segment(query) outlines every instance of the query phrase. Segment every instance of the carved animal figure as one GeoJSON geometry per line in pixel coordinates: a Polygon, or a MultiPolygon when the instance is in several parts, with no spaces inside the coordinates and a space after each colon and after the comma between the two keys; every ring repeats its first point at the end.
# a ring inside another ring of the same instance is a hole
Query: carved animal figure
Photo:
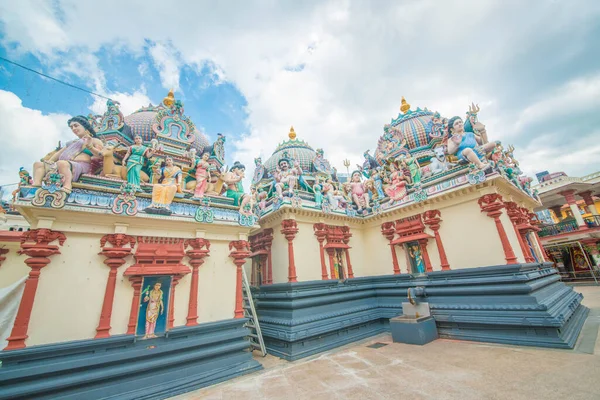
{"type": "Polygon", "coordinates": [[[439,173],[447,171],[450,168],[454,166],[454,164],[449,162],[445,153],[445,149],[441,146],[439,146],[433,149],[435,156],[431,158],[431,163],[421,168],[422,177],[423,179],[439,173]]]}
{"type": "MultiPolygon", "coordinates": [[[[126,166],[119,165],[115,164],[114,153],[120,147],[124,146],[120,143],[116,143],[112,141],[107,142],[103,148],[100,152],[100,154],[103,158],[103,166],[101,175],[108,177],[125,180],[127,179],[127,170],[126,166]]],[[[140,178],[142,182],[149,182],[149,176],[143,171],[141,171],[140,178]]]]}

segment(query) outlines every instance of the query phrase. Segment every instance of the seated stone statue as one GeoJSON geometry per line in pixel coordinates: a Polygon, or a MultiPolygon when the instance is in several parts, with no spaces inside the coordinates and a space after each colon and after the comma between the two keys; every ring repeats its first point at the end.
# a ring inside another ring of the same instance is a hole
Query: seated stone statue
{"type": "Polygon", "coordinates": [[[170,214],[170,206],[174,198],[176,193],[182,193],[182,172],[180,168],[173,163],[173,159],[170,157],[165,157],[165,166],[156,169],[155,174],[159,176],[158,183],[153,184],[152,193],[152,205],[145,211],[151,213],[155,210],[164,212],[155,212],[160,213],[170,214]]]}
{"type": "Polygon", "coordinates": [[[277,194],[281,200],[283,197],[283,191],[286,190],[290,193],[293,193],[294,190],[299,177],[302,173],[301,169],[298,162],[296,160],[294,167],[290,169],[290,160],[286,158],[281,158],[278,163],[278,167],[275,172],[274,176],[276,181],[277,182],[275,186],[277,194]]]}
{"type": "Polygon", "coordinates": [[[483,143],[480,135],[476,135],[472,132],[465,132],[463,122],[460,117],[456,116],[449,120],[448,125],[448,130],[449,136],[447,149],[449,154],[456,154],[459,160],[467,161],[474,164],[478,169],[485,170],[489,165],[486,161],[486,154],[494,149],[499,142],[483,143]]]}
{"type": "Polygon", "coordinates": [[[70,142],[47,159],[43,159],[33,164],[33,186],[40,186],[45,175],[50,171],[57,170],[59,174],[63,176],[62,190],[68,193],[72,191],[72,182],[78,180],[82,174],[90,173],[92,168],[91,165],[92,157],[99,156],[103,146],[102,142],[97,138],[93,128],[85,116],[76,116],[68,121],[68,125],[77,137],[77,139],[70,142]]]}

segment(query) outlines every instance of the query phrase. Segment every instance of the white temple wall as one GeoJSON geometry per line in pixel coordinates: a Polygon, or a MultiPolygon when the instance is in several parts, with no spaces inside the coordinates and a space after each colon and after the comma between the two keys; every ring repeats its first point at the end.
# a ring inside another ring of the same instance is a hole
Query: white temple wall
{"type": "Polygon", "coordinates": [[[369,270],[369,266],[364,257],[365,255],[365,231],[361,228],[350,226],[350,232],[352,235],[348,243],[350,247],[349,251],[350,259],[355,277],[360,277],[372,275],[372,274],[369,270]]]}
{"type": "Polygon", "coordinates": [[[322,280],[319,244],[315,235],[313,227],[314,223],[297,221],[297,225],[299,230],[293,242],[297,277],[298,281],[322,280]]]}
{"type": "MultiPolygon", "coordinates": [[[[272,252],[272,263],[273,283],[283,283],[288,282],[288,243],[281,231],[280,220],[278,225],[273,226],[273,238],[271,250],[272,252]]],[[[302,251],[307,251],[300,246],[295,246],[295,252],[302,255],[302,251]]]]}
{"type": "Polygon", "coordinates": [[[393,274],[393,261],[389,241],[382,235],[380,226],[378,225],[364,230],[363,236],[365,241],[364,247],[362,245],[363,258],[363,262],[365,265],[365,275],[389,275],[393,274]]]}
{"type": "Polygon", "coordinates": [[[18,281],[29,274],[30,268],[23,261],[28,258],[26,255],[20,255],[17,253],[20,248],[20,243],[16,242],[0,242],[0,246],[1,246],[10,251],[4,255],[5,259],[0,266],[0,288],[7,287],[18,281]]]}
{"type": "MultiPolygon", "coordinates": [[[[221,241],[211,240],[210,254],[205,260],[204,264],[199,267],[198,317],[198,323],[210,322],[233,318],[235,306],[236,274],[236,267],[230,255],[229,241],[221,241]]],[[[175,306],[180,308],[180,317],[178,321],[176,312],[175,326],[185,324],[188,310],[191,274],[187,278],[187,290],[181,290],[188,294],[176,299],[175,306]]],[[[181,282],[177,287],[176,297],[181,286],[185,282],[181,282]]]]}
{"type": "MultiPolygon", "coordinates": [[[[93,338],[98,325],[109,269],[103,262],[105,257],[98,255],[101,235],[91,234],[67,233],[64,245],[60,248],[61,254],[49,257],[52,262],[42,269],[35,300],[31,314],[27,342],[28,346],[50,343],[93,338]]],[[[130,309],[131,299],[127,305],[115,302],[115,309],[122,306],[130,309]]],[[[113,325],[116,329],[110,333],[124,333],[125,329],[121,332],[122,327],[113,325]]],[[[122,284],[116,287],[115,294],[126,290],[122,284]]],[[[121,275],[125,268],[119,268],[121,275]]]]}
{"type": "Polygon", "coordinates": [[[476,199],[444,208],[440,207],[442,221],[440,225],[439,233],[443,242],[444,246],[451,269],[469,268],[505,264],[506,262],[499,235],[494,220],[482,212],[476,199]]]}

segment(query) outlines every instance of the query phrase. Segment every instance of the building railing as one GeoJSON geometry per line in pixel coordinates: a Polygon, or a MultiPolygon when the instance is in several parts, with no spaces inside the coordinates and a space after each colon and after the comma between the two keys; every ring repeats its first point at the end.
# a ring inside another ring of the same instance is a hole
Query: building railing
{"type": "Polygon", "coordinates": [[[584,220],[585,222],[588,227],[600,227],[600,216],[592,215],[593,216],[585,217],[584,220]]]}
{"type": "Polygon", "coordinates": [[[542,226],[540,231],[538,233],[539,237],[551,236],[569,232],[573,232],[578,230],[579,228],[576,220],[571,220],[565,221],[555,224],[551,225],[542,226]]]}
{"type": "MultiPolygon", "coordinates": [[[[565,221],[555,224],[542,225],[541,230],[537,233],[541,237],[551,236],[565,233],[578,231],[580,228],[577,223],[577,221],[573,219],[574,220],[565,221]]],[[[594,216],[585,217],[584,220],[588,228],[593,228],[600,227],[600,216],[594,216]]]]}

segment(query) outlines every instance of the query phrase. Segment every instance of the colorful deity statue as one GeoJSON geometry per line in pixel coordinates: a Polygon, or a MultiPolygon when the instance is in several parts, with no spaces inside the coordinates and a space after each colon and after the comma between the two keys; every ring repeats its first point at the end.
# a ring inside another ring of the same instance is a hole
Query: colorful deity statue
{"type": "Polygon", "coordinates": [[[250,195],[244,193],[242,182],[245,176],[245,166],[238,161],[236,161],[229,171],[223,174],[222,179],[227,186],[226,197],[232,198],[234,201],[234,206],[239,206],[239,212],[245,215],[249,215],[253,212],[246,207],[251,200],[250,195]]]}
{"type": "Polygon", "coordinates": [[[331,173],[331,167],[329,161],[324,158],[324,153],[323,149],[318,149],[316,150],[316,154],[312,161],[314,166],[317,171],[322,173],[327,174],[331,173]]]}
{"type": "Polygon", "coordinates": [[[334,203],[334,196],[335,188],[333,184],[333,180],[330,178],[325,181],[322,185],[322,191],[324,196],[327,200],[329,205],[336,209],[337,206],[337,202],[334,203]]]}
{"type": "Polygon", "coordinates": [[[166,157],[165,160],[164,165],[155,167],[154,175],[158,176],[158,182],[153,184],[152,193],[152,205],[145,210],[151,213],[155,210],[160,210],[158,213],[170,214],[170,206],[174,198],[176,193],[182,193],[182,172],[180,168],[173,163],[173,159],[170,157],[166,157]]]}
{"type": "Polygon", "coordinates": [[[263,179],[265,175],[265,168],[262,162],[262,157],[258,157],[254,159],[255,165],[255,169],[253,177],[252,182],[253,185],[257,185],[263,179]]]}
{"type": "Polygon", "coordinates": [[[435,112],[432,117],[431,121],[428,124],[426,130],[428,135],[432,138],[439,138],[443,137],[446,129],[446,125],[447,121],[445,118],[442,118],[439,112],[435,112]]]}
{"type": "Polygon", "coordinates": [[[376,198],[380,200],[384,198],[385,194],[383,190],[383,181],[384,175],[381,167],[377,167],[376,169],[371,169],[371,174],[370,179],[373,183],[373,186],[376,192],[376,198]]]}
{"type": "Polygon", "coordinates": [[[258,197],[257,195],[258,201],[258,209],[261,211],[265,209],[267,205],[267,191],[263,189],[258,192],[258,197]]]}
{"type": "Polygon", "coordinates": [[[466,114],[466,120],[464,124],[464,128],[465,132],[471,132],[480,138],[481,144],[487,144],[488,140],[486,131],[485,127],[482,123],[478,121],[478,114],[480,110],[479,106],[472,103],[469,107],[469,109],[466,114]]]}
{"type": "Polygon", "coordinates": [[[380,165],[377,160],[373,156],[369,154],[369,150],[366,150],[363,154],[363,155],[365,159],[362,166],[363,167],[359,166],[359,170],[363,171],[363,173],[367,177],[369,177],[368,172],[372,170],[376,169],[381,166],[380,165]]]}
{"type": "Polygon", "coordinates": [[[286,158],[283,158],[279,160],[277,168],[274,175],[276,182],[275,186],[278,197],[282,200],[283,198],[283,191],[286,190],[290,193],[293,193],[299,176],[302,174],[302,170],[300,166],[298,161],[295,162],[293,167],[290,169],[290,160],[286,158]]]}
{"type": "Polygon", "coordinates": [[[210,166],[208,161],[210,157],[210,153],[204,152],[200,158],[195,157],[195,151],[192,155],[193,166],[195,169],[195,174],[196,182],[192,199],[198,200],[203,198],[211,178],[211,175],[209,170],[210,166]]]}
{"type": "Polygon", "coordinates": [[[404,147],[407,143],[400,130],[396,127],[389,124],[384,125],[384,133],[382,137],[383,141],[382,146],[382,153],[386,156],[392,153],[396,148],[404,147]]]}
{"type": "Polygon", "coordinates": [[[425,266],[424,261],[420,247],[417,245],[411,245],[413,246],[408,246],[409,254],[409,255],[413,261],[418,273],[424,273],[425,271],[425,266]]]}
{"type": "Polygon", "coordinates": [[[315,203],[316,207],[320,208],[322,204],[323,200],[323,195],[322,190],[323,192],[323,187],[321,184],[320,179],[321,178],[317,177],[313,186],[313,190],[315,198],[315,203]]]}
{"type": "Polygon", "coordinates": [[[400,160],[402,166],[408,170],[410,174],[411,182],[412,186],[420,186],[421,182],[421,171],[420,166],[416,158],[412,157],[402,157],[400,160]]]}
{"type": "Polygon", "coordinates": [[[390,161],[388,167],[389,171],[389,175],[386,179],[388,186],[384,190],[387,195],[394,201],[399,201],[407,195],[407,189],[406,187],[408,179],[403,173],[401,168],[397,161],[390,161]]]}
{"type": "Polygon", "coordinates": [[[20,167],[18,175],[19,175],[19,182],[17,187],[12,193],[12,202],[14,203],[19,193],[21,187],[31,185],[33,182],[32,178],[28,171],[26,170],[22,167],[20,167]]]}
{"type": "Polygon", "coordinates": [[[62,191],[70,193],[72,189],[72,182],[78,180],[82,174],[87,174],[92,172],[92,157],[99,156],[103,146],[102,142],[97,138],[94,130],[86,117],[82,116],[77,116],[72,118],[68,121],[68,125],[77,138],[47,158],[34,163],[33,168],[33,186],[41,187],[42,181],[45,175],[56,166],[56,170],[64,177],[63,182],[62,191]]]}
{"type": "Polygon", "coordinates": [[[148,303],[146,311],[146,318],[144,339],[156,337],[155,333],[157,318],[158,320],[159,315],[164,313],[163,291],[161,289],[162,284],[159,282],[155,282],[153,290],[146,289],[143,301],[148,303]]]}
{"type": "Polygon", "coordinates": [[[352,201],[356,206],[359,213],[363,208],[367,208],[369,205],[369,195],[365,185],[361,180],[361,171],[354,171],[351,176],[351,182],[349,183],[352,201]]]}
{"type": "Polygon", "coordinates": [[[490,165],[485,161],[487,153],[492,151],[499,142],[487,143],[483,144],[481,133],[477,136],[472,132],[466,132],[461,117],[455,116],[449,120],[448,127],[449,138],[448,143],[448,154],[456,154],[459,160],[466,161],[474,164],[479,169],[484,170],[490,165]]]}
{"type": "Polygon", "coordinates": [[[154,153],[155,149],[147,147],[142,144],[142,137],[139,135],[135,135],[134,140],[135,144],[129,147],[122,163],[127,166],[127,182],[134,186],[139,191],[141,180],[141,172],[144,165],[144,160],[150,158],[154,153]]]}

